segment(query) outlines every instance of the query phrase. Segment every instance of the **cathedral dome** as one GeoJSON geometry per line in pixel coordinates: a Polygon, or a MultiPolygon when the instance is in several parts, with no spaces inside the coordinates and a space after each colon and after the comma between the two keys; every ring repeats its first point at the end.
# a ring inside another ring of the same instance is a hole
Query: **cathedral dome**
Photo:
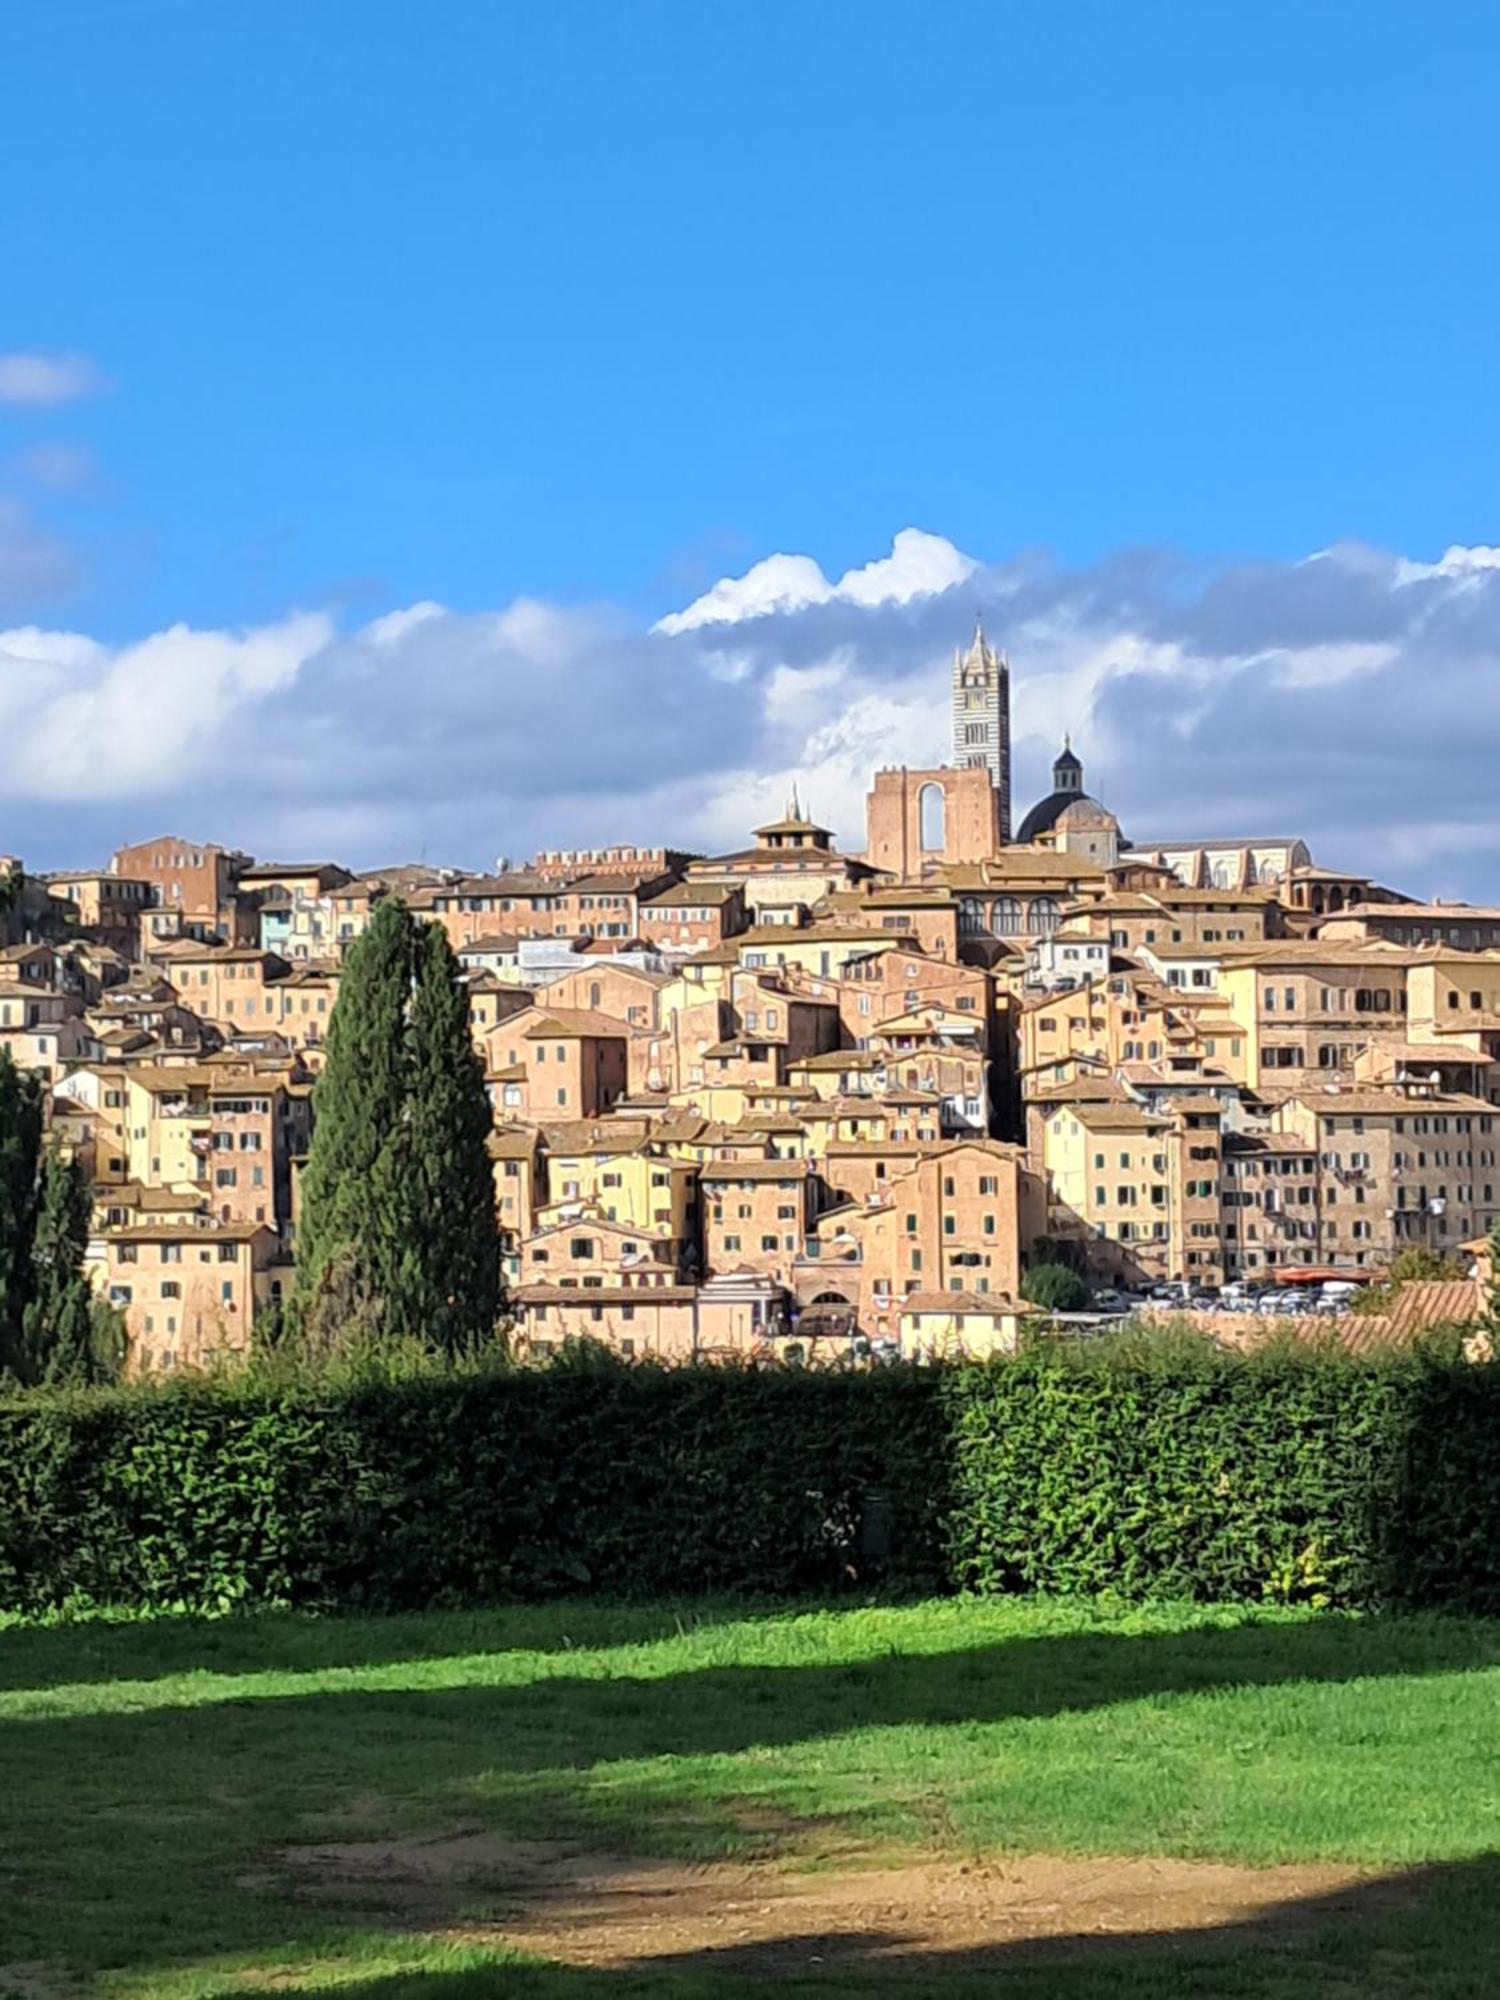
{"type": "Polygon", "coordinates": [[[1030,808],[1023,819],[1016,835],[1017,842],[1023,844],[1033,841],[1040,835],[1051,831],[1064,811],[1078,802],[1083,795],[1076,791],[1055,790],[1030,808]]]}
{"type": "Polygon", "coordinates": [[[1067,808],[1085,801],[1094,804],[1083,790],[1083,766],[1071,749],[1070,740],[1065,737],[1063,749],[1053,764],[1053,790],[1026,814],[1016,835],[1017,843],[1026,843],[1052,831],[1067,808]]]}

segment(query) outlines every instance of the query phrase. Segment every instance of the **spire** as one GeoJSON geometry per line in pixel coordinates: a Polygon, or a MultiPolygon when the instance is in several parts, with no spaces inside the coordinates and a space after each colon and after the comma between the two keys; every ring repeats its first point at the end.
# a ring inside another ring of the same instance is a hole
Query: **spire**
{"type": "Polygon", "coordinates": [[[791,789],[790,801],[787,811],[788,818],[795,820],[800,820],[802,815],[798,797],[797,785],[794,779],[791,789]]]}

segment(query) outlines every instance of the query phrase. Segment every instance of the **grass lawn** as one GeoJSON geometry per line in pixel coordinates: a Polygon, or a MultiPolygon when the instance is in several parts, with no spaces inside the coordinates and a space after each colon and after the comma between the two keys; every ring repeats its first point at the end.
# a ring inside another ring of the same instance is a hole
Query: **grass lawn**
{"type": "Polygon", "coordinates": [[[557,1606],[378,1619],[97,1622],[0,1630],[0,1993],[184,2000],[262,1992],[362,2000],[622,2000],[628,1995],[987,1993],[1065,2000],[1097,1995],[1488,1996],[1500,1989],[1500,1621],[1356,1618],[1026,1600],[825,1609],[557,1606]],[[426,1889],[420,1911],[293,1893],[280,1861],[288,1847],[486,1832],[516,1840],[566,1840],[598,1855],[771,1861],[833,1873],[920,1855],[954,1873],[1006,1855],[1152,1856],[1239,1862],[1365,1864],[1385,1876],[1326,1899],[1268,1894],[1260,1912],[1181,1933],[1120,1932],[980,1951],[969,1942],[903,1959],[899,1940],[846,1926],[761,1966],[701,1948],[627,1965],[578,1965],[514,1950],[483,1925],[513,1908],[464,1884],[426,1889]]]}

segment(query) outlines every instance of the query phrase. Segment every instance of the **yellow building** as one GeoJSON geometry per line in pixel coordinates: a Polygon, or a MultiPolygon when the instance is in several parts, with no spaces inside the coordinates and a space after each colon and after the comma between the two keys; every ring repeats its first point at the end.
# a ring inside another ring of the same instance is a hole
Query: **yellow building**
{"type": "Polygon", "coordinates": [[[899,1345],[903,1359],[938,1360],[984,1359],[1017,1352],[1022,1320],[1035,1311],[1023,1302],[965,1292],[916,1292],[905,1297],[899,1317],[899,1345]]]}
{"type": "Polygon", "coordinates": [[[577,1150],[549,1152],[547,1164],[548,1197],[551,1204],[578,1202],[591,1206],[606,1219],[627,1228],[680,1241],[689,1239],[695,1225],[697,1166],[690,1161],[672,1158],[660,1144],[616,1144],[606,1139],[577,1150]]]}
{"type": "Polygon", "coordinates": [[[1187,1251],[1175,1227],[1171,1154],[1172,1119],[1152,1114],[1124,1098],[1079,1099],[1033,1106],[1034,1159],[1046,1183],[1045,1235],[1078,1245],[1091,1281],[1137,1285],[1184,1275],[1187,1251]]]}
{"type": "Polygon", "coordinates": [[[1306,1080],[1352,1080],[1356,1058],[1374,1043],[1409,1039],[1407,979],[1415,954],[1385,944],[1345,944],[1320,940],[1288,940],[1223,954],[1218,987],[1247,1043],[1244,1081],[1252,1090],[1276,1084],[1294,1088],[1306,1080]]]}

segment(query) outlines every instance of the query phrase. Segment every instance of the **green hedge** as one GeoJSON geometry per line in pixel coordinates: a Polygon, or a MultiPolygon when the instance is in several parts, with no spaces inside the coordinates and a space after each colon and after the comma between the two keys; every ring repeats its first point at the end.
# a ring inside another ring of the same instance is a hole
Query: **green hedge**
{"type": "Polygon", "coordinates": [[[93,1604],[208,1609],[251,1603],[392,1609],[593,1591],[795,1593],[839,1588],[1095,1591],[1224,1599],[1500,1607],[1500,1367],[1331,1359],[1133,1361],[1045,1355],[982,1367],[848,1376],[702,1369],[521,1372],[321,1392],[199,1386],[20,1400],[0,1406],[0,1607],[31,1612],[93,1604]]]}

